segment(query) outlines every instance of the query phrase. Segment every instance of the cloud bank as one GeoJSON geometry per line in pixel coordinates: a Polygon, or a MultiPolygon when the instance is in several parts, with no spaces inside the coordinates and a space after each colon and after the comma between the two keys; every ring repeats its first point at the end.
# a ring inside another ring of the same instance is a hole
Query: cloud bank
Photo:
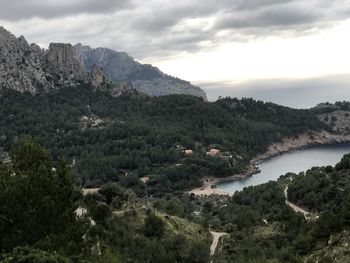
{"type": "Polygon", "coordinates": [[[214,49],[223,44],[233,42],[251,41],[258,38],[273,36],[290,36],[304,34],[311,34],[332,26],[338,22],[348,19],[350,12],[350,0],[216,0],[194,0],[190,1],[182,0],[105,0],[101,1],[87,0],[48,0],[44,1],[34,0],[14,0],[10,1],[0,0],[0,24],[17,34],[23,34],[32,42],[37,42],[45,46],[51,41],[64,42],[81,42],[95,46],[103,46],[127,52],[139,59],[146,58],[160,58],[181,53],[188,53],[214,49]]]}

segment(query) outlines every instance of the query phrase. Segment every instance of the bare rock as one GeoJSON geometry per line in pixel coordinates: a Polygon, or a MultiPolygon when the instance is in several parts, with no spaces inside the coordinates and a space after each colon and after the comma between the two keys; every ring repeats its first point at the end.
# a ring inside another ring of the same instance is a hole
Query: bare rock
{"type": "Polygon", "coordinates": [[[206,95],[204,91],[188,82],[168,75],[162,72],[157,68],[148,64],[142,64],[136,61],[125,52],[120,52],[105,48],[98,48],[94,49],[88,46],[77,44],[74,47],[78,56],[84,64],[87,71],[91,71],[93,65],[96,65],[102,69],[110,80],[114,83],[129,82],[140,92],[153,96],[162,96],[172,94],[186,94],[201,97],[206,101],[206,95]]]}
{"type": "Polygon", "coordinates": [[[45,56],[45,52],[36,46],[29,45],[23,36],[17,38],[2,27],[0,27],[0,88],[9,88],[17,91],[35,93],[41,88],[47,88],[51,86],[47,79],[48,73],[44,71],[43,63],[43,59],[45,56]]]}
{"type": "Polygon", "coordinates": [[[111,92],[113,96],[118,97],[124,95],[140,95],[140,93],[135,89],[131,83],[127,82],[123,83],[121,83],[113,84],[112,87],[111,92]]]}
{"type": "Polygon", "coordinates": [[[104,48],[91,49],[90,47],[79,44],[73,47],[71,44],[55,43],[51,43],[48,50],[43,49],[35,44],[29,44],[22,35],[18,38],[2,27],[0,27],[0,88],[6,88],[15,90],[21,92],[29,92],[33,94],[43,91],[47,91],[64,87],[73,87],[83,83],[89,83],[96,88],[101,88],[110,90],[114,96],[119,96],[125,94],[134,95],[142,93],[154,96],[159,96],[173,94],[186,94],[206,98],[205,92],[188,82],[166,75],[157,68],[152,66],[139,63],[127,54],[123,52],[118,52],[104,48]]]}
{"type": "Polygon", "coordinates": [[[51,69],[52,73],[57,73],[63,77],[63,79],[80,81],[78,80],[85,80],[86,76],[85,73],[85,69],[83,65],[80,61],[76,56],[75,50],[71,44],[55,43],[50,43],[49,48],[47,56],[47,60],[51,69]]]}
{"type": "Polygon", "coordinates": [[[105,74],[104,73],[101,68],[100,68],[96,65],[94,65],[89,75],[89,80],[90,86],[91,84],[94,88],[104,86],[109,83],[109,81],[105,74]]]}

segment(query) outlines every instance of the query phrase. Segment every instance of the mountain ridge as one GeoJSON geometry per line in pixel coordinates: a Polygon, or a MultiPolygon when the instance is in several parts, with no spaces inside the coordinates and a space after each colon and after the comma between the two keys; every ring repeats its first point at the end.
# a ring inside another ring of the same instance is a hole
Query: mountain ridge
{"type": "Polygon", "coordinates": [[[205,92],[198,87],[194,86],[190,82],[173,77],[164,73],[157,68],[149,64],[142,64],[136,61],[125,52],[119,52],[111,49],[99,47],[97,48],[93,48],[77,43],[74,47],[78,56],[85,66],[88,71],[95,64],[103,70],[112,82],[129,81],[138,91],[154,96],[160,96],[174,94],[182,94],[191,95],[207,99],[205,92]]]}
{"type": "Polygon", "coordinates": [[[74,46],[69,43],[50,43],[49,48],[45,50],[36,44],[29,44],[23,36],[17,37],[0,25],[0,88],[7,88],[22,92],[27,92],[35,94],[41,91],[48,91],[58,89],[64,87],[75,87],[83,82],[99,88],[117,88],[118,92],[111,92],[114,94],[120,94],[120,87],[132,86],[136,91],[153,96],[158,96],[174,94],[185,94],[200,97],[206,100],[206,94],[200,88],[193,86],[188,82],[167,75],[151,65],[143,65],[137,62],[125,52],[119,52],[104,48],[91,49],[90,47],[79,44],[74,46]],[[95,55],[91,56],[92,51],[95,55]]]}

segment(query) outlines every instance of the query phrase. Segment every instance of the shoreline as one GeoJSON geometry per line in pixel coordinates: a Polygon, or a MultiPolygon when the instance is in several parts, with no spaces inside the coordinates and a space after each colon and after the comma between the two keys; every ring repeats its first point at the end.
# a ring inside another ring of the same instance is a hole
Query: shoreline
{"type": "Polygon", "coordinates": [[[281,142],[270,145],[265,153],[260,154],[253,158],[247,166],[244,173],[221,178],[211,177],[206,177],[202,186],[193,189],[189,192],[199,196],[218,195],[233,196],[234,193],[228,192],[217,188],[216,185],[223,182],[243,180],[248,178],[260,172],[258,166],[262,162],[284,154],[296,151],[323,145],[335,145],[350,142],[350,135],[333,134],[325,131],[313,132],[303,133],[294,138],[284,138],[281,142]]]}

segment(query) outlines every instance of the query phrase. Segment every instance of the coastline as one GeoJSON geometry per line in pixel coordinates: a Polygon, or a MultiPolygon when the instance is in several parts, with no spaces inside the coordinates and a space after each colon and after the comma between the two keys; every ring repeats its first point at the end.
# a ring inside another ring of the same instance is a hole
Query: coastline
{"type": "Polygon", "coordinates": [[[193,189],[189,192],[199,196],[216,195],[220,195],[231,196],[235,193],[228,192],[221,189],[216,188],[216,184],[223,182],[241,180],[248,178],[255,174],[259,173],[258,165],[264,161],[268,160],[272,158],[283,154],[316,146],[321,145],[332,145],[337,144],[346,143],[350,142],[350,135],[337,134],[333,134],[325,131],[319,132],[309,132],[300,134],[298,137],[292,138],[284,138],[281,142],[270,145],[265,153],[257,155],[256,157],[251,160],[244,173],[221,178],[209,177],[204,178],[205,180],[202,186],[193,189]]]}

